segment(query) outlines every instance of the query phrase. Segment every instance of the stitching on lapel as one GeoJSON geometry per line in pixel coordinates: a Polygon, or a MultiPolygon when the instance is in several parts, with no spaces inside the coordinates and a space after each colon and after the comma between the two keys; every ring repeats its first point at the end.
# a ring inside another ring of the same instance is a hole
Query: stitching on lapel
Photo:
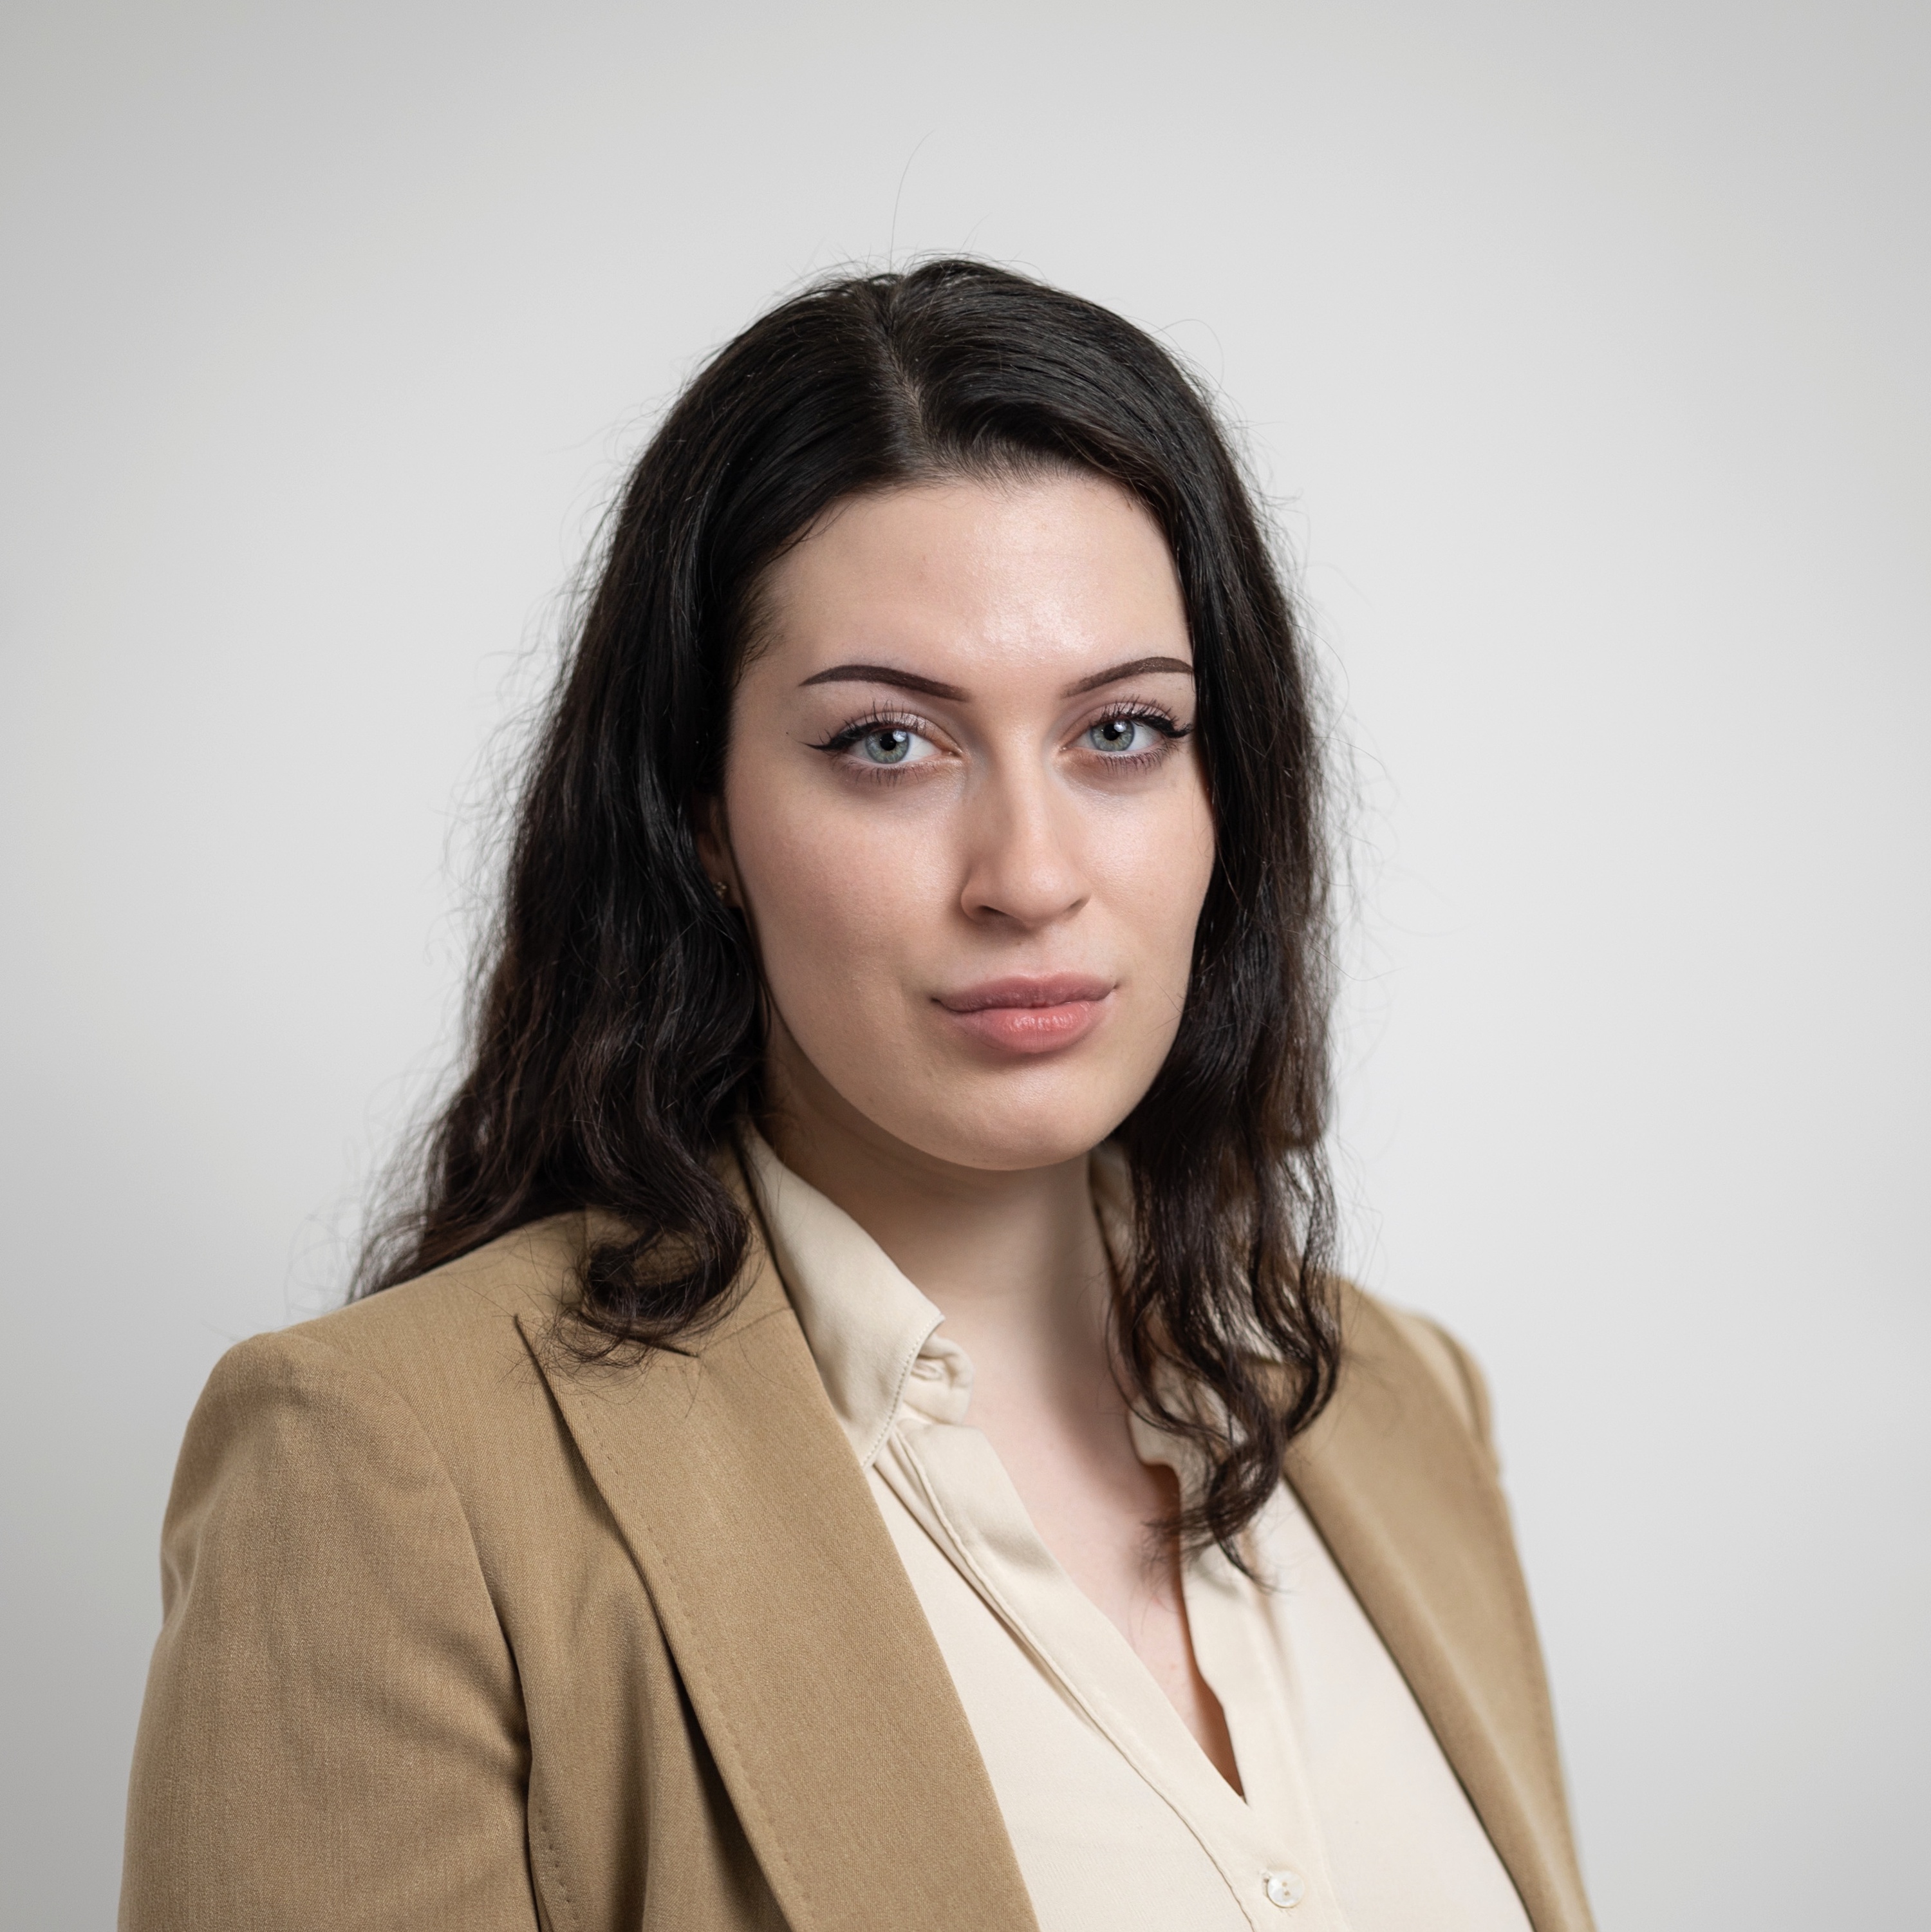
{"type": "MultiPolygon", "coordinates": [[[[817,1906],[804,1878],[792,1862],[789,1850],[750,1773],[730,1711],[730,1700],[717,1698],[708,1672],[699,1662],[708,1702],[724,1726],[748,1799],[757,1814],[757,1819],[813,1923],[820,1923],[817,1906]]],[[[621,1460],[603,1434],[600,1418],[586,1412],[586,1424],[595,1438],[607,1474],[622,1490],[636,1518],[634,1532],[650,1543],[655,1582],[676,1604],[678,1616],[687,1629],[697,1628],[676,1580],[674,1569],[647,1531],[647,1511],[623,1473],[621,1460]]],[[[690,1658],[680,1658],[677,1666],[688,1680],[694,1675],[690,1658]]],[[[732,1792],[733,1803],[742,1802],[736,1791],[732,1792]]]]}
{"type": "MultiPolygon", "coordinates": [[[[571,1384],[568,1399],[556,1387],[558,1379],[545,1358],[547,1348],[518,1316],[518,1328],[573,1432],[580,1421],[594,1442],[601,1467],[590,1472],[600,1484],[608,1482],[620,1491],[628,1508],[628,1516],[617,1525],[626,1542],[634,1538],[648,1546],[634,1556],[648,1556],[639,1579],[647,1595],[660,1591],[671,1600],[680,1622],[687,1630],[699,1626],[679,1588],[673,1567],[649,1530],[649,1511],[629,1480],[623,1458],[604,1433],[601,1407],[578,1385],[571,1384]]],[[[791,1860],[789,1847],[751,1774],[725,1697],[721,1700],[703,1659],[676,1655],[677,1668],[688,1682],[694,1677],[703,1684],[706,1700],[724,1728],[744,1791],[730,1790],[733,1804],[748,1812],[775,1856],[812,1924],[823,1923],[811,1888],[791,1860]]],[[[742,1335],[789,1310],[776,1308],[743,1325],[735,1334],[742,1335]]],[[[688,1402],[694,1406],[697,1399],[694,1376],[688,1402]]],[[[701,1356],[694,1363],[700,1375],[701,1356]]],[[[761,1863],[764,1852],[755,1845],[761,1863]]]]}
{"type": "MultiPolygon", "coordinates": [[[[567,1874],[550,1832],[546,1808],[539,1804],[532,1796],[526,1804],[541,1838],[545,1866],[554,1880],[566,1910],[570,1926],[581,1932],[582,1916],[569,1886],[567,1874]]],[[[538,1891],[538,1910],[546,1920],[552,1916],[538,1891]]]]}

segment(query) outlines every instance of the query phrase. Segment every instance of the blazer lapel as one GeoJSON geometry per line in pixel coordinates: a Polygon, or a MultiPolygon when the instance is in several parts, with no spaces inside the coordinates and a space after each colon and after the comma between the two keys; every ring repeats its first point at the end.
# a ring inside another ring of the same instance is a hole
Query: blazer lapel
{"type": "Polygon", "coordinates": [[[747,1835],[793,1932],[901,1932],[913,1924],[955,1932],[1013,1932],[1036,1922],[997,1801],[944,1663],[761,1241],[746,1264],[751,1278],[730,1317],[688,1357],[656,1353],[637,1367],[584,1368],[559,1352],[539,1320],[519,1318],[574,1438],[636,1560],[693,1707],[747,1835]]]}
{"type": "Polygon", "coordinates": [[[1540,1656],[1503,1499],[1466,1429],[1388,1318],[1363,1296],[1349,1295],[1343,1378],[1331,1406],[1288,1452],[1285,1474],[1407,1680],[1516,1885],[1537,1932],[1587,1932],[1591,1924],[1568,1832],[1560,1765],[1540,1656]]]}

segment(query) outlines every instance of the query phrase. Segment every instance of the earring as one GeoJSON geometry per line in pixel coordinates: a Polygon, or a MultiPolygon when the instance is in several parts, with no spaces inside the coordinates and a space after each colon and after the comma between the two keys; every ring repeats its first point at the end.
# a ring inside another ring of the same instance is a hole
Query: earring
{"type": "Polygon", "coordinates": [[[721,878],[712,880],[713,890],[721,903],[728,903],[730,894],[730,890],[727,882],[721,878]]]}

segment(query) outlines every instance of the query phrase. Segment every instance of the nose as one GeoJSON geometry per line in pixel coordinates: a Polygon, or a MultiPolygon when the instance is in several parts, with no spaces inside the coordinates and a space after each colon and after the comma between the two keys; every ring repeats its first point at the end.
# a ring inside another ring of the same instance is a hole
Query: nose
{"type": "Polygon", "coordinates": [[[989,775],[967,804],[966,865],[961,902],[967,916],[980,923],[1005,923],[1021,930],[1036,930],[1069,917],[1087,902],[1092,887],[1081,858],[1077,808],[1042,771],[1021,768],[989,775]]]}

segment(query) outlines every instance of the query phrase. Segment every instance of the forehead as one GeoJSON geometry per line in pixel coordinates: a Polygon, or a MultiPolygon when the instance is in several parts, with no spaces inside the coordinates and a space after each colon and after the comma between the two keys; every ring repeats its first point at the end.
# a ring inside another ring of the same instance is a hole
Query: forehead
{"type": "Polygon", "coordinates": [[[956,480],[895,489],[848,500],[778,562],[766,586],[766,650],[798,676],[863,652],[951,682],[969,682],[973,669],[1074,676],[1099,654],[1191,656],[1177,574],[1162,532],[1146,510],[1117,485],[1085,475],[1054,475],[1015,480],[956,480]]]}

